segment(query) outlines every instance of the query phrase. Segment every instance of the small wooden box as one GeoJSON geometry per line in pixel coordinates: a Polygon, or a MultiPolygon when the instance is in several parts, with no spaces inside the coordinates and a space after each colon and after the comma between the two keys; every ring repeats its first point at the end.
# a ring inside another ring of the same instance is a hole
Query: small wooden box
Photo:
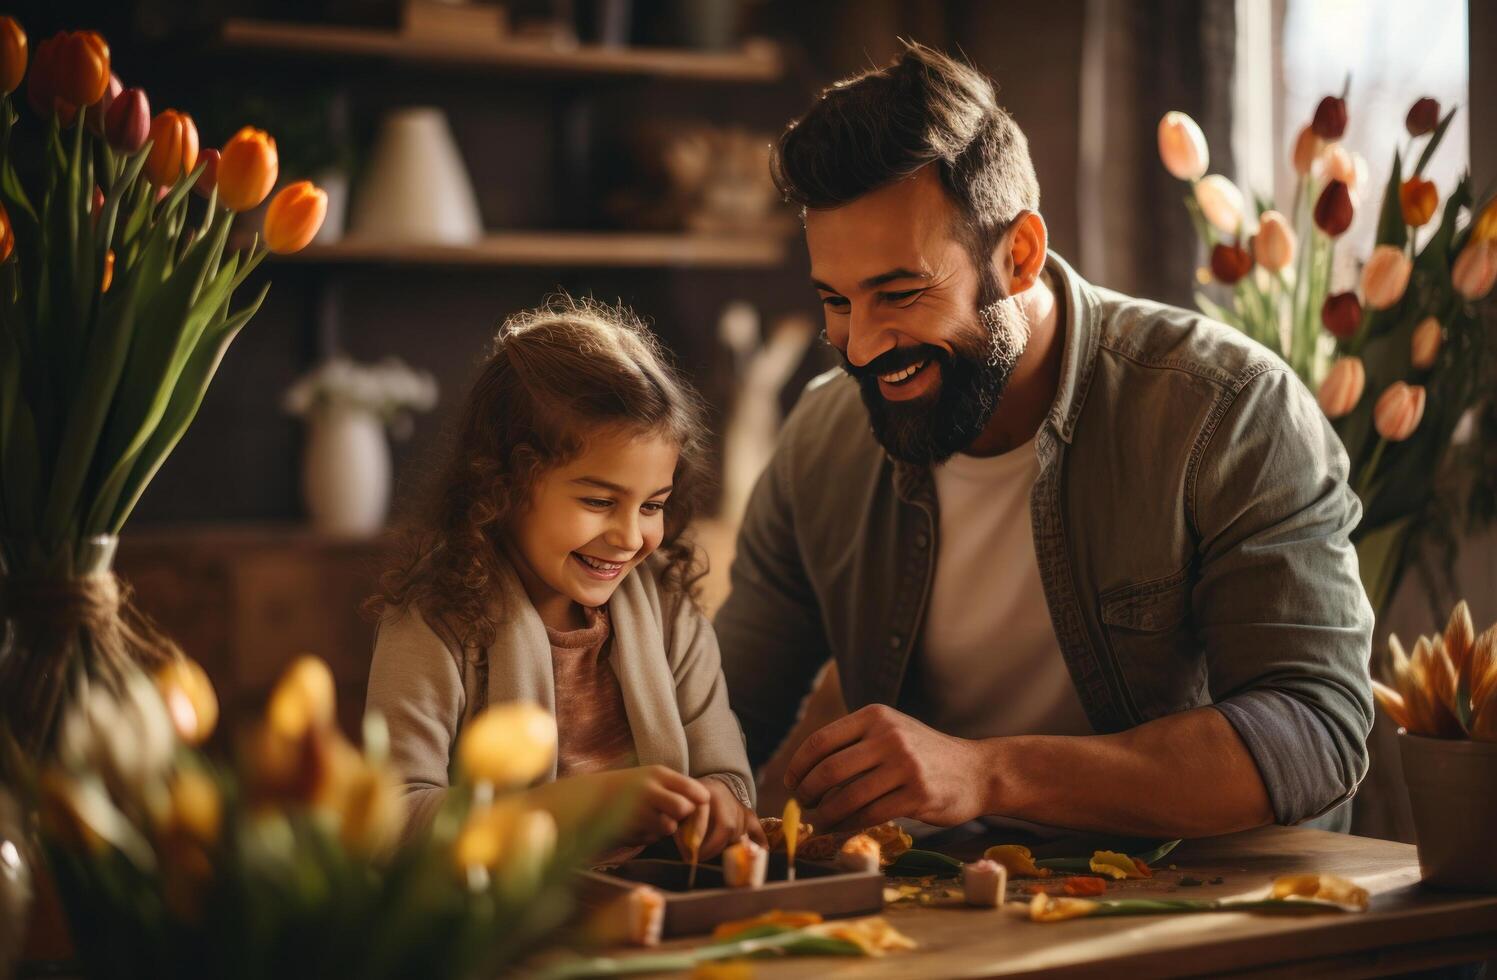
{"type": "Polygon", "coordinates": [[[445,0],[405,0],[402,6],[402,33],[407,36],[433,40],[445,40],[469,44],[497,40],[505,35],[507,27],[506,11],[503,7],[486,3],[445,0]]]}
{"type": "Polygon", "coordinates": [[[581,899],[586,905],[596,907],[617,899],[642,883],[659,889],[666,900],[662,935],[667,938],[709,933],[722,922],[746,918],[776,909],[818,912],[827,918],[879,912],[883,906],[884,876],[879,872],[848,872],[822,864],[797,860],[797,880],[785,881],[786,859],[784,854],[770,854],[766,884],[759,888],[725,888],[720,866],[704,864],[699,867],[694,889],[686,891],[690,865],[679,860],[637,859],[582,873],[581,899]]]}

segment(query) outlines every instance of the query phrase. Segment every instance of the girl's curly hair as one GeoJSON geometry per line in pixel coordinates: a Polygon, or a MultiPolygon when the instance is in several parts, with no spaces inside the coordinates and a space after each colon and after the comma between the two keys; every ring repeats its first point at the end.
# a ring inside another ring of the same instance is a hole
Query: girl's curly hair
{"type": "Polygon", "coordinates": [[[628,308],[560,295],[540,308],[512,315],[501,327],[461,413],[453,448],[425,513],[397,538],[397,558],[364,608],[375,617],[413,606],[465,647],[487,647],[505,610],[496,598],[502,538],[512,518],[524,507],[540,474],[577,456],[590,435],[603,428],[662,434],[676,442],[680,450],[672,495],[665,506],[665,533],[658,552],[664,559],[663,586],[691,596],[703,572],[694,545],[683,536],[702,500],[709,477],[706,428],[701,400],[673,368],[665,350],[628,308]]]}

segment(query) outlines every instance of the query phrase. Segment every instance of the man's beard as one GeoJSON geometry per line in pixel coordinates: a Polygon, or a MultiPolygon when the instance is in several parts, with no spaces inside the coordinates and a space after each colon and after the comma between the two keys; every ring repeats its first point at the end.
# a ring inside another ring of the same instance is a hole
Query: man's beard
{"type": "Polygon", "coordinates": [[[941,463],[974,443],[994,414],[1011,375],[1029,340],[1029,324],[1013,299],[1004,295],[995,278],[985,275],[973,321],[953,342],[951,352],[928,344],[890,350],[865,366],[855,367],[844,359],[843,368],[858,381],[876,439],[893,458],[907,463],[927,466],[941,463]],[[939,386],[935,394],[908,401],[889,401],[880,392],[878,377],[924,361],[930,360],[939,372],[939,386]]]}

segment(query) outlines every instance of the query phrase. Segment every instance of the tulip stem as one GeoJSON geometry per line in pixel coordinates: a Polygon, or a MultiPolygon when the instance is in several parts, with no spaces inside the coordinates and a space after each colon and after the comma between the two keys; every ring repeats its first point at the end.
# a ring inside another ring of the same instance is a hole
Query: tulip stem
{"type": "Polygon", "coordinates": [[[1380,437],[1378,442],[1372,454],[1362,472],[1358,484],[1358,495],[1362,500],[1365,509],[1369,499],[1368,495],[1372,489],[1371,485],[1388,443],[1386,438],[1380,437]]]}

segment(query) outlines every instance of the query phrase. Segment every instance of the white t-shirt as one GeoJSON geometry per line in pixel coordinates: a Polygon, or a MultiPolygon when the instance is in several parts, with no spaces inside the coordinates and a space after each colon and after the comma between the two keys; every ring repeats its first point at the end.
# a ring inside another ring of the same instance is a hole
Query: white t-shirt
{"type": "Polygon", "coordinates": [[[948,734],[970,739],[1019,734],[1093,735],[1057,642],[1039,574],[1031,523],[1030,493],[1040,470],[1034,439],[994,458],[957,454],[932,470],[939,507],[938,546],[934,581],[917,662],[928,724],[948,734]]]}

